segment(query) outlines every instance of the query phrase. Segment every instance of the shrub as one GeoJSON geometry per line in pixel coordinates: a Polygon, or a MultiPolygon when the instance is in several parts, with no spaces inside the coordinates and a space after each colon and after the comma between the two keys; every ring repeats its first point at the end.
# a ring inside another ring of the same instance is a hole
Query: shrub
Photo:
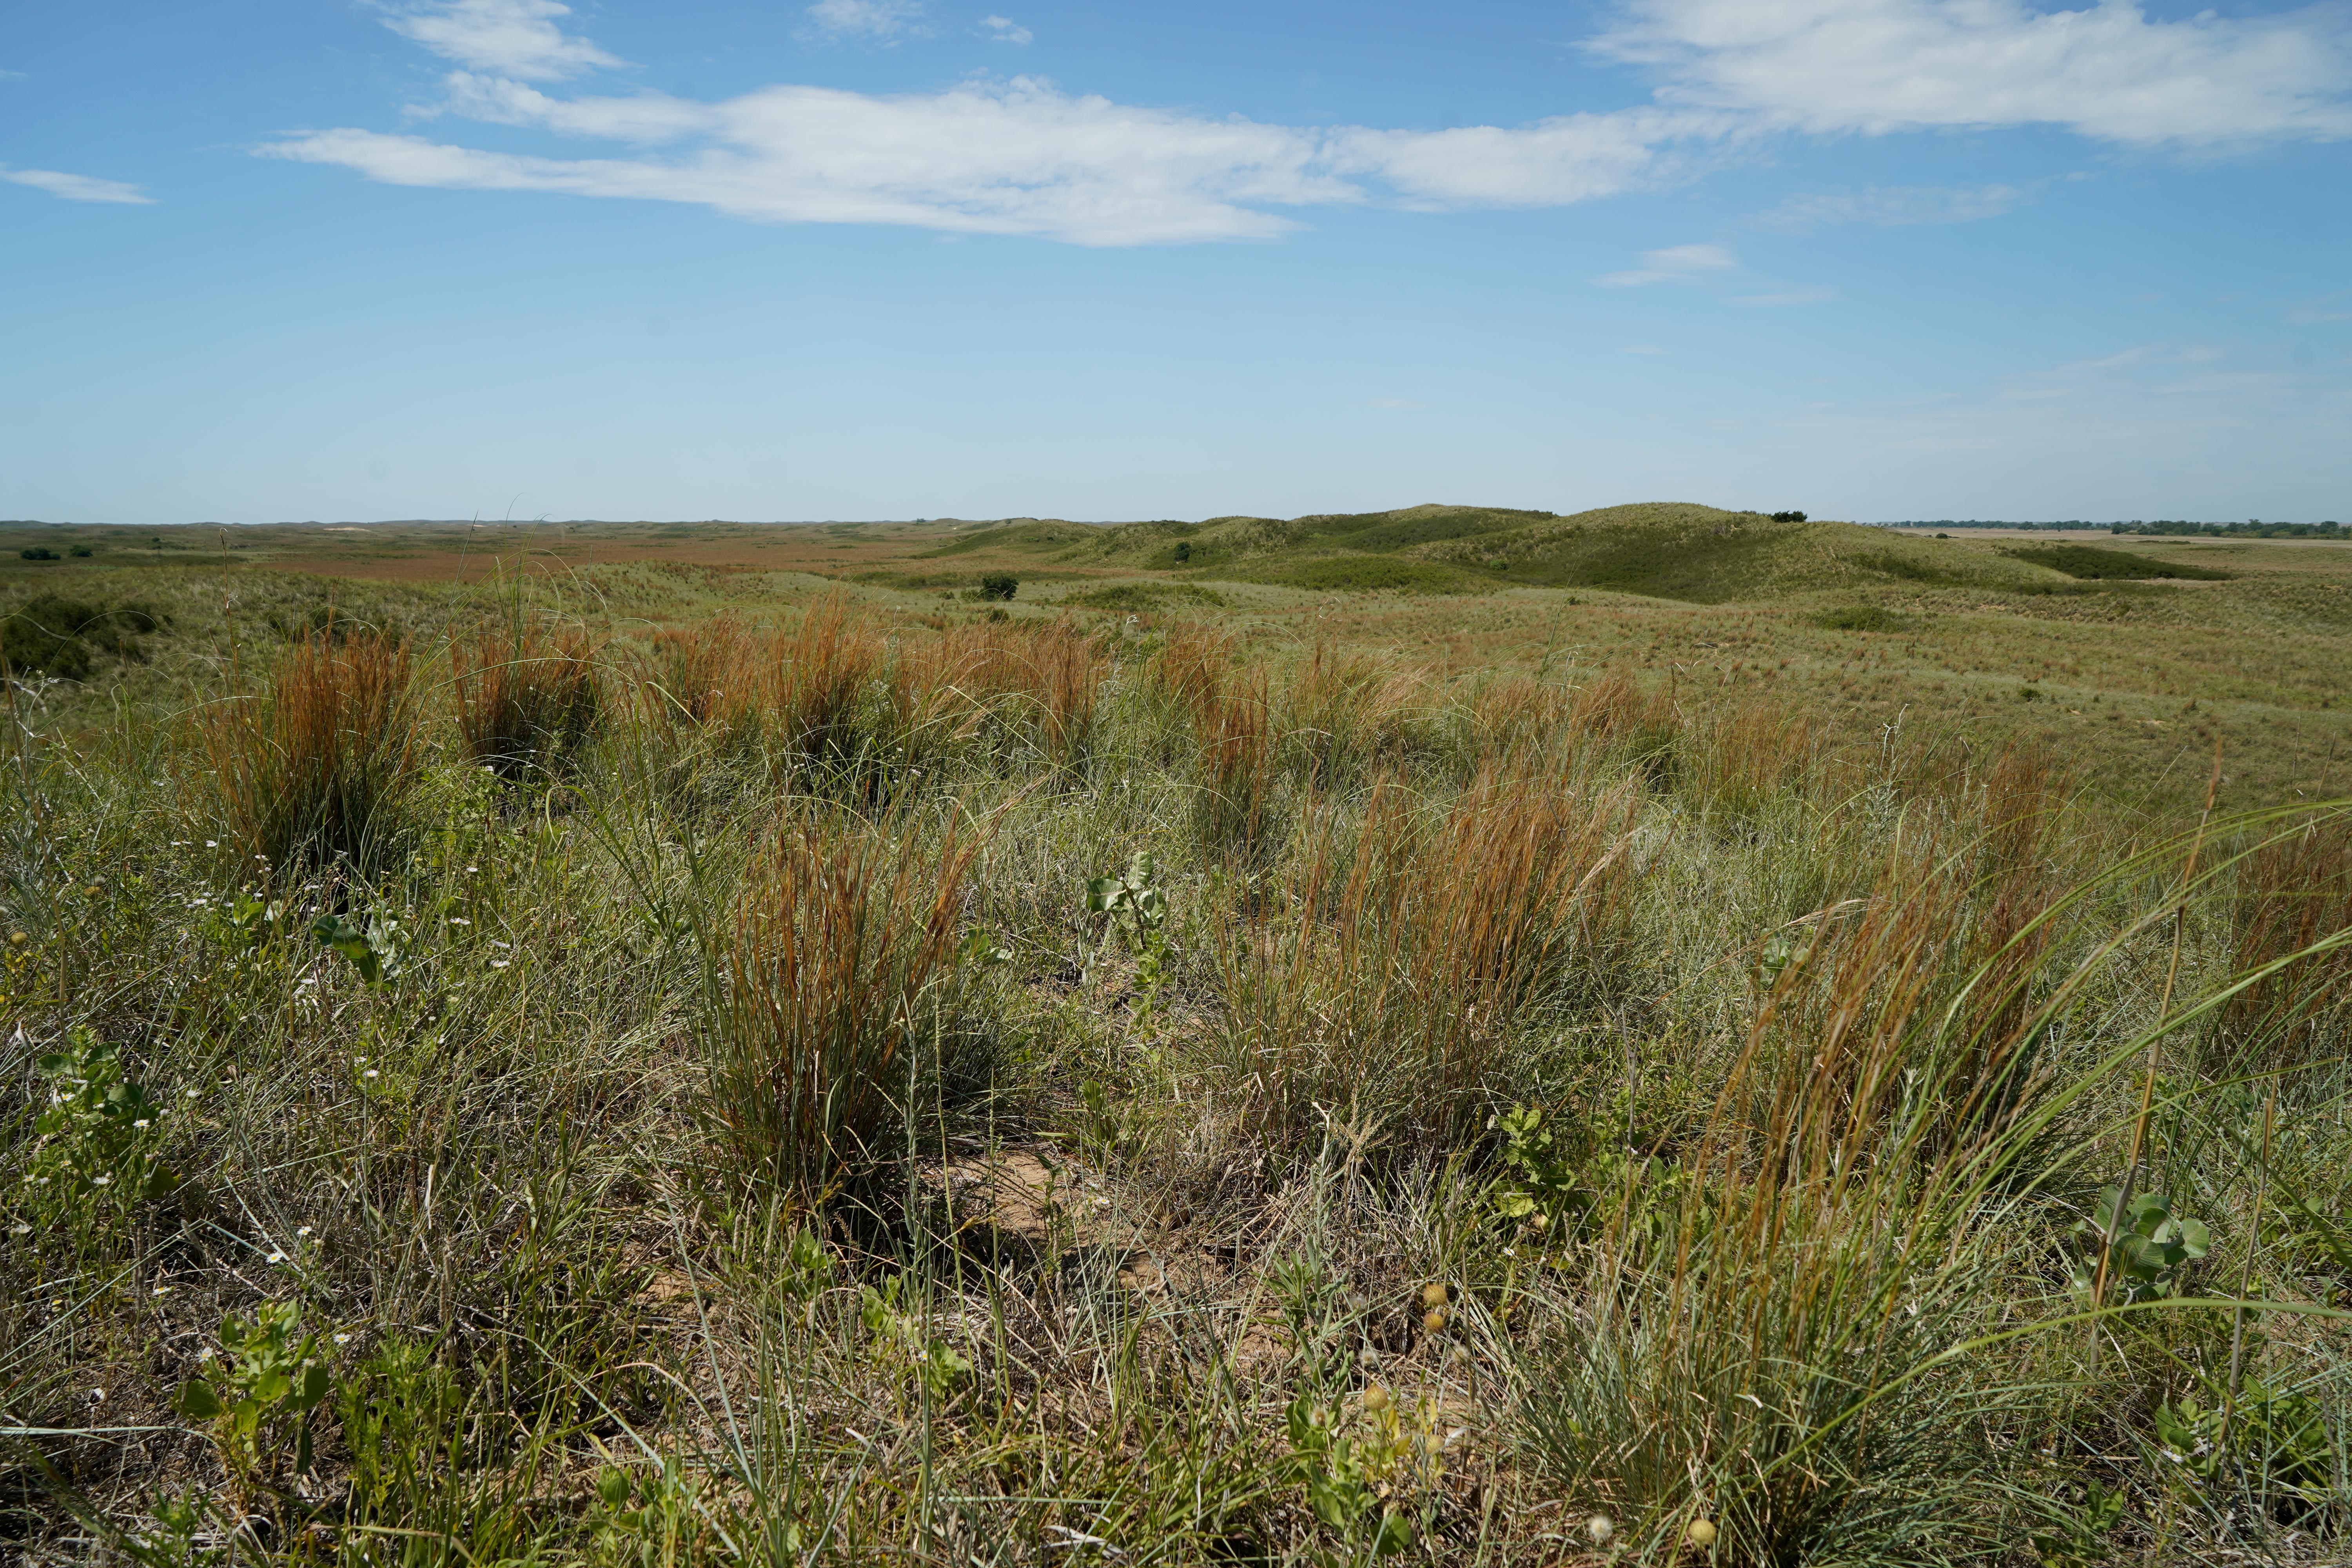
{"type": "Polygon", "coordinates": [[[1784,523],[1800,523],[1807,521],[1808,513],[1800,510],[1779,510],[1770,514],[1772,521],[1784,523]]]}
{"type": "Polygon", "coordinates": [[[592,731],[598,718],[600,700],[593,663],[582,638],[551,639],[541,627],[519,622],[507,631],[489,631],[453,649],[457,719],[466,755],[508,779],[532,770],[550,772],[575,751],[592,731]]]}
{"type": "Polygon", "coordinates": [[[412,667],[408,647],[377,635],[336,644],[316,637],[297,644],[275,671],[268,696],[226,700],[199,711],[199,733],[220,807],[235,837],[276,866],[344,860],[364,868],[375,863],[399,826],[399,808],[415,779],[412,667]]]}
{"type": "Polygon", "coordinates": [[[883,1139],[903,1117],[919,1022],[946,971],[975,847],[950,832],[944,842],[929,843],[903,819],[881,830],[833,836],[804,821],[790,825],[745,881],[725,944],[722,989],[707,1032],[710,1089],[709,1115],[739,1174],[806,1205],[819,1203],[880,1156],[883,1139]]]}
{"type": "Polygon", "coordinates": [[[46,547],[36,547],[22,548],[19,552],[20,558],[27,561],[48,562],[60,559],[57,552],[46,547]]]}
{"type": "Polygon", "coordinates": [[[1009,602],[1014,598],[1018,585],[1018,579],[1012,574],[1000,571],[983,574],[980,583],[980,595],[983,600],[1009,602]]]}
{"type": "Polygon", "coordinates": [[[67,553],[70,558],[86,559],[93,557],[94,553],[93,548],[88,545],[77,544],[69,548],[67,553]]]}

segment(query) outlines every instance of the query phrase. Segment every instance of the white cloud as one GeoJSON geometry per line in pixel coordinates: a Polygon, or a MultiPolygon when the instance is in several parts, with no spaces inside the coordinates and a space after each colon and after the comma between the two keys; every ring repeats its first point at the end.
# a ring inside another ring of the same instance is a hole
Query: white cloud
{"type": "Polygon", "coordinates": [[[266,155],[349,167],[383,183],[692,202],[754,220],[891,223],[961,233],[1037,235],[1097,246],[1274,237],[1296,226],[1296,219],[1266,209],[1366,202],[1381,183],[1418,205],[1498,205],[1573,201],[1633,187],[1668,165],[1669,155],[1643,149],[1665,126],[1627,135],[1591,115],[1512,131],[1412,132],[1304,129],[1118,105],[1100,97],[1066,95],[1039,79],[963,85],[937,93],[886,97],[806,87],[774,87],[710,105],[656,94],[560,100],[518,82],[454,72],[446,101],[428,110],[606,140],[646,142],[694,138],[678,156],[570,159],[488,152],[349,128],[299,135],[259,148],[266,155]]]}
{"type": "Polygon", "coordinates": [[[856,38],[888,43],[901,37],[927,35],[929,29],[922,25],[923,7],[919,0],[818,0],[805,10],[822,35],[834,39],[856,38]]]}
{"type": "Polygon", "coordinates": [[[153,200],[136,184],[54,171],[33,169],[9,169],[0,165],[0,180],[45,191],[61,198],[77,202],[131,205],[153,205],[153,200]]]}
{"type": "Polygon", "coordinates": [[[555,159],[485,152],[352,129],[312,133],[263,147],[268,155],[346,166],[389,184],[480,189],[533,190],[689,202],[755,220],[887,223],[961,233],[1034,234],[1096,245],[1270,237],[1294,224],[1260,207],[1361,200],[1359,188],[1317,167],[1315,140],[1283,127],[1190,117],[1064,95],[1045,84],[1023,79],[1003,86],[966,85],[939,94],[886,98],[808,87],[774,87],[694,112],[676,100],[635,99],[565,103],[507,94],[501,107],[520,118],[546,102],[546,121],[559,129],[616,122],[699,130],[706,140],[679,159],[555,159]]]}
{"type": "Polygon", "coordinates": [[[0,81],[20,81],[29,79],[28,73],[9,69],[0,69],[0,81]]]}
{"type": "Polygon", "coordinates": [[[2352,29],[2340,5],[2270,16],[2221,18],[2209,10],[2185,21],[2151,20],[2134,0],[2103,0],[2083,10],[2034,11],[2018,0],[1630,0],[1619,23],[1589,46],[1603,57],[1663,71],[1661,102],[1746,113],[1769,127],[1826,134],[2043,124],[2134,145],[2207,145],[2352,134],[2352,29]]]}
{"type": "Polygon", "coordinates": [[[554,0],[431,0],[396,9],[384,19],[387,27],[465,68],[530,80],[560,79],[623,62],[584,39],[563,33],[555,20],[570,14],[570,7],[554,0]]]}
{"type": "MultiPolygon", "coordinates": [[[[2186,145],[2352,134],[2347,26],[2327,10],[2263,18],[2151,22],[2132,0],[2103,0],[2087,11],[2033,13],[2019,0],[1632,0],[1592,49],[1659,73],[1656,101],[1647,107],[1435,131],[1273,125],[1071,97],[1034,78],[890,97],[781,85],[715,103],[647,94],[559,99],[531,85],[622,62],[556,25],[569,11],[555,0],[405,0],[388,25],[457,63],[440,102],[410,110],[637,145],[627,156],[572,158],[486,151],[347,128],[295,135],[257,150],[267,155],[346,166],[389,183],[688,202],[756,220],[898,223],[950,233],[1028,234],[1096,245],[1265,238],[1297,226],[1284,208],[1381,200],[1424,209],[1566,205],[1683,181],[1774,134],[1879,133],[1947,126],[2055,124],[2115,142],[2186,145]],[[644,147],[684,142],[658,157],[644,147]]],[[[2011,186],[1889,187],[1800,198],[1759,225],[1794,229],[1831,222],[1948,222],[1991,215],[2020,197],[2011,186]]],[[[919,0],[816,0],[805,12],[821,37],[887,44],[928,32],[919,0]]],[[[1618,287],[1733,272],[1680,247],[1602,280],[1618,287]]],[[[1748,280],[1750,304],[1794,304],[1825,296],[1748,280]]],[[[1019,44],[1029,30],[992,14],[987,36],[1019,44]]]]}
{"type": "Polygon", "coordinates": [[[1332,162],[1340,172],[1378,175],[1415,204],[1441,205],[1551,205],[1597,198],[1676,178],[1687,168],[1687,157],[1672,150],[1677,142],[1703,143],[1731,134],[1737,128],[1724,116],[1642,109],[1611,113],[1579,113],[1514,128],[1478,126],[1428,132],[1341,128],[1329,134],[1332,162]]]}
{"type": "Polygon", "coordinates": [[[1736,257],[1725,247],[1711,244],[1691,244],[1643,252],[1642,268],[1606,275],[1594,280],[1605,287],[1634,287],[1663,283],[1691,283],[1739,268],[1736,257]]]}
{"type": "Polygon", "coordinates": [[[1890,226],[1964,223],[2003,216],[2023,200],[2025,192],[2011,184],[1957,187],[1876,186],[1799,195],[1751,221],[1751,226],[1780,233],[1802,234],[1825,226],[1856,223],[1890,226]]]}

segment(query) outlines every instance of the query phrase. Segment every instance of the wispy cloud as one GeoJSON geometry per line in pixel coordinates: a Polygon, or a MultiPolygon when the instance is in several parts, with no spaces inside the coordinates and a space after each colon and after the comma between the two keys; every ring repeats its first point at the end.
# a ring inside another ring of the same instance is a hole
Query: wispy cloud
{"type": "Polygon", "coordinates": [[[74,202],[130,205],[153,205],[154,199],[132,184],[55,171],[34,169],[10,169],[0,165],[0,180],[44,191],[55,196],[74,202]]]}
{"type": "Polygon", "coordinates": [[[805,10],[820,35],[832,39],[893,43],[905,37],[928,35],[929,29],[923,23],[924,8],[919,0],[819,0],[805,10]]]}
{"type": "Polygon", "coordinates": [[[1738,269],[1739,263],[1727,248],[1715,244],[1690,244],[1643,252],[1640,268],[1605,275],[1594,280],[1603,287],[1637,287],[1665,283],[1694,283],[1738,269]]]}
{"type": "Polygon", "coordinates": [[[587,40],[563,32],[556,24],[571,8],[556,0],[429,0],[392,9],[383,20],[393,30],[465,68],[527,80],[555,80],[624,63],[587,40]]]}
{"type": "Polygon", "coordinates": [[[20,81],[29,79],[28,73],[9,69],[0,69],[0,81],[20,81]]]}
{"type": "Polygon", "coordinates": [[[1305,129],[1124,106],[1097,96],[1069,96],[1039,78],[967,83],[940,92],[887,97],[807,87],[774,87],[710,105],[656,94],[559,99],[519,82],[463,72],[451,75],[446,100],[424,110],[612,141],[689,143],[677,155],[571,159],[494,152],[351,128],[298,134],[257,149],[269,157],[344,166],[387,184],[679,201],[763,221],[890,223],[961,233],[1037,235],[1095,246],[1272,238],[1297,226],[1282,209],[1363,203],[1387,192],[1414,205],[1537,205],[1585,199],[1638,186],[1667,155],[1591,116],[1479,134],[1305,129]]]}
{"type": "Polygon", "coordinates": [[[1661,102],[1742,112],[1766,126],[1819,133],[1883,133],[1946,127],[2058,126],[2100,140],[2143,146],[2202,145],[2352,135],[2352,27],[2340,5],[2263,16],[2220,17],[2210,10],[2180,21],[2152,20],[2136,0],[2100,0],[2084,9],[2038,11],[2017,0],[1630,0],[1618,23],[1589,46],[1602,58],[1659,70],[1661,102]]]}
{"type": "MultiPolygon", "coordinates": [[[[570,12],[555,0],[399,0],[387,25],[457,64],[441,100],[410,111],[425,118],[453,116],[635,145],[615,155],[581,158],[498,152],[346,127],[297,134],[257,149],[268,156],[343,166],[386,183],[692,203],[763,221],[881,223],[1114,245],[1269,238],[1297,226],[1296,208],[1376,201],[1427,210],[1564,205],[1671,184],[1786,134],[1882,134],[1948,126],[2056,125],[2110,142],[2218,149],[2229,143],[2352,135],[2352,25],[2328,8],[2267,17],[2151,21],[2134,0],[2101,0],[2084,11],[2032,12],[2020,0],[1629,0],[1591,49],[1658,78],[1652,105],[1507,125],[1431,130],[1290,126],[1119,104],[1029,77],[890,97],[780,85],[714,103],[647,94],[559,98],[535,86],[621,62],[557,25],[570,12]]],[[[1798,198],[1759,226],[1962,221],[2006,210],[2017,189],[1987,185],[1949,189],[1887,186],[1798,198]]],[[[1714,279],[1726,297],[1758,304],[1803,304],[1824,292],[1739,279],[1700,247],[1659,253],[1603,280],[1614,287],[1714,279]]],[[[929,32],[919,0],[817,0],[804,11],[819,37],[886,45],[929,32]]],[[[990,14],[982,36],[1025,44],[1029,29],[990,14]]]]}
{"type": "MultiPolygon", "coordinates": [[[[1834,291],[1822,287],[1779,285],[1751,275],[1727,247],[1709,243],[1695,243],[1643,252],[1639,268],[1606,274],[1594,279],[1597,285],[1612,288],[1632,288],[1667,284],[1702,287],[1731,304],[1763,307],[1793,306],[1822,302],[1834,298],[1834,291]]],[[[1652,349],[1635,349],[1623,352],[1659,352],[1652,349]]]]}
{"type": "Polygon", "coordinates": [[[2008,184],[1969,186],[1876,186],[1796,195],[1778,207],[1749,221],[1748,226],[1779,233],[1802,234],[1829,225],[1863,224],[1888,226],[1965,223],[2000,216],[2018,205],[2026,193],[2008,184]]]}

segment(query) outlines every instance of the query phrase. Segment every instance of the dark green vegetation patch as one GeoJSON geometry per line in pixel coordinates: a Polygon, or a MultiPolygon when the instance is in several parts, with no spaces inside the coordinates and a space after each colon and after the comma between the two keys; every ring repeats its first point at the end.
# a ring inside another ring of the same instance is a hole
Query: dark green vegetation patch
{"type": "Polygon", "coordinates": [[[2235,574],[2211,568],[2164,562],[2129,552],[2063,543],[2011,549],[2003,552],[2011,557],[2058,571],[2079,580],[2095,581],[2177,580],[2231,581],[2235,574]]]}
{"type": "Polygon", "coordinates": [[[1910,624],[1907,618],[1878,605],[1858,605],[1832,608],[1820,612],[1813,616],[1814,623],[1825,629],[1859,632],[1892,632],[1906,629],[1910,624]]]}
{"type": "Polygon", "coordinates": [[[44,674],[75,679],[86,679],[100,655],[135,659],[142,656],[139,638],[159,632],[164,624],[162,616],[138,604],[106,606],[43,593],[26,601],[0,621],[0,663],[14,672],[44,674]]]}

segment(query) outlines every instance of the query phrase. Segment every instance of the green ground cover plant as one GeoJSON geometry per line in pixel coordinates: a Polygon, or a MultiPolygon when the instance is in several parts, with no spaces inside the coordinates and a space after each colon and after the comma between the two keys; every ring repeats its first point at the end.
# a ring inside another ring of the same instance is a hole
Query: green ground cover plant
{"type": "MultiPolygon", "coordinates": [[[[2320,787],[2261,798],[2209,745],[2186,800],[2117,795],[2085,751],[1829,700],[1844,681],[1929,708],[1950,668],[1899,662],[1924,638],[1999,667],[2004,714],[2086,706],[2097,659],[2139,624],[2032,620],[1996,574],[1898,590],[1837,580],[1786,611],[1497,588],[1440,597],[1251,584],[1155,607],[969,604],[811,576],[624,563],[472,585],[367,585],[215,564],[151,588],[172,635],[79,680],[12,677],[0,781],[0,1537],[26,1563],[668,1565],[857,1563],[2018,1564],[2332,1561],[2352,1503],[2351,808],[2320,787]]],[[[2332,625],[2330,590],[2252,571],[2204,589],[2144,588],[2126,616],[2222,603],[2283,627],[2332,625]]],[[[2183,705],[2291,689],[2274,669],[2220,662],[2183,705]]]]}

